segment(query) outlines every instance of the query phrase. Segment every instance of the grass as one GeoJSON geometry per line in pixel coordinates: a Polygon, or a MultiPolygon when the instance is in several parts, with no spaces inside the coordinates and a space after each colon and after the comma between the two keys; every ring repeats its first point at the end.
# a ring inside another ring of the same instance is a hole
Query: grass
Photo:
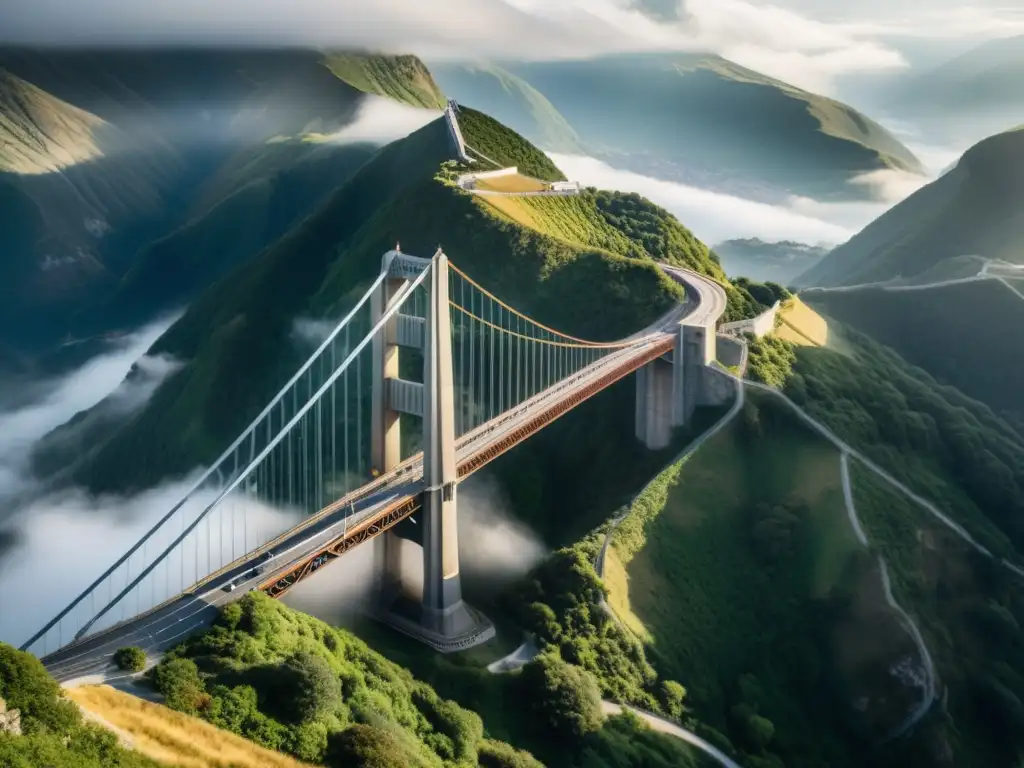
{"type": "Polygon", "coordinates": [[[830,341],[828,323],[812,309],[802,302],[798,296],[794,296],[781,306],[777,316],[780,320],[780,324],[775,333],[780,338],[799,346],[827,346],[830,341]]]}
{"type": "Polygon", "coordinates": [[[608,591],[608,602],[615,614],[628,630],[641,640],[648,642],[653,639],[643,622],[633,611],[629,598],[629,574],[622,562],[616,548],[613,546],[608,548],[605,557],[603,579],[608,591]]]}
{"type": "MultiPolygon", "coordinates": [[[[566,180],[564,175],[546,155],[517,133],[486,114],[467,107],[460,107],[458,115],[459,125],[466,143],[470,148],[498,163],[500,167],[516,166],[521,173],[545,181],[562,181],[566,180]]],[[[490,165],[485,160],[479,159],[475,166],[485,167],[490,165]]]]}
{"type": "MultiPolygon", "coordinates": [[[[848,614],[829,606],[872,576],[845,513],[836,449],[771,407],[771,401],[755,395],[745,413],[683,464],[672,465],[647,490],[614,537],[614,553],[629,579],[617,575],[614,560],[607,582],[611,601],[629,625],[642,624],[649,654],[660,673],[683,681],[690,694],[690,706],[702,721],[729,733],[735,744],[744,743],[729,712],[744,701],[775,724],[776,736],[771,749],[789,765],[802,765],[810,753],[835,765],[849,765],[854,747],[845,740],[839,697],[827,691],[852,677],[850,670],[830,668],[845,646],[830,632],[834,622],[848,614]]],[[[872,618],[893,633],[892,618],[872,618]]]]}
{"type": "Polygon", "coordinates": [[[105,686],[84,686],[68,690],[68,696],[84,710],[94,715],[130,737],[134,749],[157,761],[182,768],[300,768],[310,765],[261,747],[241,737],[215,727],[201,720],[105,686]]]}
{"type": "Polygon", "coordinates": [[[512,193],[542,191],[547,188],[543,182],[521,174],[509,174],[511,175],[482,178],[477,181],[476,186],[479,190],[512,193]]]}
{"type": "Polygon", "coordinates": [[[330,52],[324,56],[324,63],[338,78],[363,92],[386,97],[411,105],[426,108],[443,109],[445,102],[444,96],[426,67],[416,56],[406,55],[391,56],[387,55],[330,52]]]}
{"type": "Polygon", "coordinates": [[[0,68],[0,104],[4,105],[0,113],[0,172],[28,175],[51,173],[66,167],[96,159],[104,154],[97,143],[96,132],[104,127],[103,121],[96,116],[63,101],[0,68]]]}

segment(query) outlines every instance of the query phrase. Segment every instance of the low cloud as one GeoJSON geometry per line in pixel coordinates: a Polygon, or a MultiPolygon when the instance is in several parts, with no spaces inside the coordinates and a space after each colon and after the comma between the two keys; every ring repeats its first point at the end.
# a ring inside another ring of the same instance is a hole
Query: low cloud
{"type": "Polygon", "coordinates": [[[293,324],[293,336],[304,343],[314,347],[320,346],[337,326],[338,322],[334,321],[306,318],[297,318],[293,324]]]}
{"type": "Polygon", "coordinates": [[[458,489],[459,512],[460,566],[466,573],[492,581],[506,582],[525,574],[544,558],[546,550],[539,538],[529,527],[514,517],[509,501],[497,482],[485,474],[474,476],[458,489]]]}
{"type": "Polygon", "coordinates": [[[159,384],[178,364],[164,356],[145,357],[145,353],[170,325],[175,318],[165,317],[113,343],[112,347],[65,376],[29,385],[28,391],[19,393],[19,405],[0,411],[0,500],[33,486],[34,480],[28,475],[27,458],[34,443],[78,413],[94,407],[110,394],[107,404],[112,413],[122,415],[140,407],[148,399],[159,384]],[[135,363],[139,365],[135,376],[125,378],[135,363]]]}
{"type": "Polygon", "coordinates": [[[641,194],[670,211],[705,243],[716,243],[727,239],[758,237],[766,241],[793,240],[799,242],[837,244],[845,241],[885,210],[887,205],[870,203],[826,204],[803,198],[791,198],[788,205],[773,205],[664,180],[614,168],[594,158],[549,153],[550,157],[567,176],[588,186],[641,194]]]}
{"type": "Polygon", "coordinates": [[[371,95],[365,99],[361,105],[354,121],[339,131],[323,138],[334,143],[349,143],[366,142],[381,145],[403,138],[441,116],[441,111],[417,108],[402,104],[387,98],[371,95]]]}
{"type": "Polygon", "coordinates": [[[866,189],[870,197],[883,203],[892,204],[898,203],[929,183],[932,179],[918,174],[892,169],[881,169],[861,174],[850,179],[849,183],[866,189]]]}
{"type": "MultiPolygon", "coordinates": [[[[131,497],[91,495],[77,488],[35,499],[7,524],[16,534],[14,544],[0,561],[0,593],[7,595],[4,611],[0,611],[0,641],[22,644],[130,548],[154,524],[178,502],[198,480],[198,470],[189,477],[164,484],[131,497]]],[[[277,509],[237,492],[224,501],[182,546],[152,573],[140,586],[96,625],[97,629],[129,617],[159,603],[200,578],[297,523],[299,514],[277,509]]],[[[217,497],[213,489],[197,492],[170,523],[162,528],[114,576],[113,595],[164,550],[182,530],[179,518],[190,522],[217,497]]],[[[62,622],[63,640],[66,644],[108,593],[102,591],[95,605],[87,599],[62,622]]],[[[56,646],[56,635],[50,639],[50,651],[56,646]]]]}
{"type": "MultiPolygon", "coordinates": [[[[514,518],[507,500],[496,482],[485,474],[474,476],[458,489],[460,570],[463,580],[463,590],[493,592],[523,576],[546,556],[547,551],[536,535],[526,525],[514,518]]],[[[288,592],[284,600],[290,606],[335,625],[351,625],[356,617],[372,606],[382,565],[383,536],[351,550],[329,567],[302,582],[288,592]]],[[[415,594],[422,588],[423,574],[422,549],[412,541],[398,540],[402,579],[407,590],[415,594]]],[[[422,525],[419,512],[412,518],[422,525]]]]}

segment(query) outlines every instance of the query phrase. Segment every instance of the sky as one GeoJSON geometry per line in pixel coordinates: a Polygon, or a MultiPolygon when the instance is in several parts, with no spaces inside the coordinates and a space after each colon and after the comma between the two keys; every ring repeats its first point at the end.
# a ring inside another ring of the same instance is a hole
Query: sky
{"type": "Polygon", "coordinates": [[[717,52],[744,65],[818,92],[831,93],[841,77],[894,72],[908,68],[922,41],[936,41],[952,55],[986,39],[1024,33],[1024,8],[1010,0],[928,0],[866,0],[856,3],[832,0],[542,0],[146,0],[4,0],[0,5],[0,41],[32,43],[157,43],[161,42],[254,43],[353,46],[414,53],[430,58],[553,58],[586,56],[609,51],[662,50],[697,50],[717,52]]]}

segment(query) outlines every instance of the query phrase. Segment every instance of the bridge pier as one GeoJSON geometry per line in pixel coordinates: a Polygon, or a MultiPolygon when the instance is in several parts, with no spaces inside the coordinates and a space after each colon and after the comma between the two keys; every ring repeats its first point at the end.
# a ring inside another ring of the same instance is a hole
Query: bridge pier
{"type": "Polygon", "coordinates": [[[680,323],[671,359],[657,358],[638,370],[636,376],[635,437],[650,450],[660,450],[670,446],[673,429],[687,424],[697,405],[704,400],[705,378],[709,367],[716,357],[716,338],[713,320],[706,325],[680,323]]]}
{"type": "MultiPolygon", "coordinates": [[[[458,545],[457,490],[457,466],[455,450],[454,391],[447,257],[439,251],[432,260],[428,309],[422,336],[424,375],[421,398],[407,395],[406,400],[418,402],[423,421],[423,479],[426,487],[422,494],[418,525],[385,533],[381,597],[382,619],[391,626],[443,652],[461,650],[491,639],[496,632],[489,620],[462,600],[458,545]],[[403,579],[401,538],[419,541],[422,553],[423,581],[419,589],[403,579]]],[[[380,390],[380,406],[373,411],[373,444],[383,463],[380,471],[387,471],[399,463],[397,413],[392,426],[389,397],[400,397],[402,386],[387,386],[379,379],[374,389],[375,404],[380,390]]],[[[398,379],[398,332],[381,342],[381,355],[375,354],[375,374],[379,369],[383,379],[398,379]],[[388,348],[391,339],[395,340],[393,358],[388,348]]],[[[416,386],[404,381],[407,393],[416,386]]],[[[384,307],[388,296],[385,292],[380,304],[384,307]]]]}

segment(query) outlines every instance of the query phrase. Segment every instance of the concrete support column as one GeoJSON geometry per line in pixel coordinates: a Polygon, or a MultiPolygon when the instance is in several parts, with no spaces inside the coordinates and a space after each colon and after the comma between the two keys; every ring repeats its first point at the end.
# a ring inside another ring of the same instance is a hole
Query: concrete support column
{"type": "Polygon", "coordinates": [[[670,363],[661,358],[652,361],[636,372],[635,434],[638,440],[651,450],[659,450],[670,445],[672,429],[688,423],[696,406],[702,402],[705,376],[709,367],[716,358],[716,337],[713,322],[706,326],[680,324],[678,328],[670,363]]]}
{"type": "MultiPolygon", "coordinates": [[[[391,327],[394,323],[394,319],[372,340],[372,364],[373,384],[371,393],[370,466],[376,473],[385,474],[401,462],[401,429],[400,414],[390,409],[386,400],[385,379],[399,377],[399,347],[396,342],[396,335],[391,327]]],[[[385,532],[380,546],[383,560],[381,588],[381,599],[386,602],[402,591],[402,566],[401,543],[391,532],[385,532]]],[[[376,324],[393,304],[400,299],[409,283],[407,279],[387,277],[371,297],[371,323],[376,324]]],[[[382,271],[387,272],[395,255],[392,251],[383,258],[382,271]]]]}
{"type": "Polygon", "coordinates": [[[425,338],[424,445],[424,555],[423,622],[426,628],[443,635],[459,634],[473,625],[462,602],[459,566],[457,519],[457,469],[455,452],[454,391],[447,257],[440,252],[434,257],[430,279],[430,296],[425,338]]]}
{"type": "Polygon", "coordinates": [[[673,398],[675,378],[674,373],[674,365],[658,357],[637,371],[636,437],[650,450],[658,450],[668,447],[671,441],[674,406],[673,398]]]}

